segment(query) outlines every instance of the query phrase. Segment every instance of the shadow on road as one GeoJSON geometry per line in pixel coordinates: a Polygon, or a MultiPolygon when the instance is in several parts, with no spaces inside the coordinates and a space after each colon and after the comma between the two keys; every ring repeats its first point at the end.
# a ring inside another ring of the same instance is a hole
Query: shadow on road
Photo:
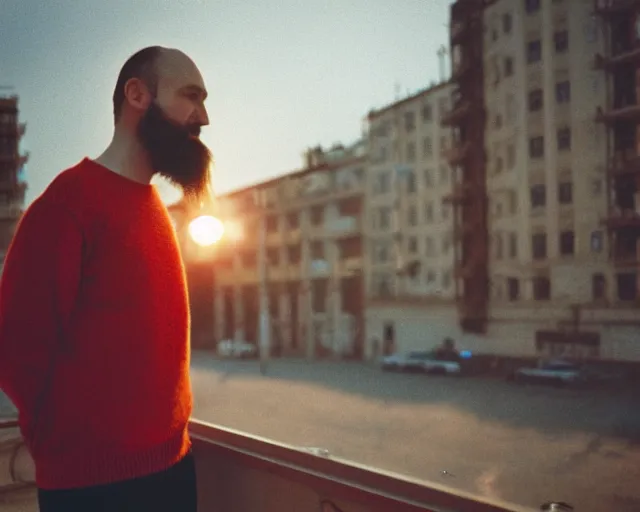
{"type": "Polygon", "coordinates": [[[640,443],[640,393],[629,390],[608,391],[602,390],[578,390],[516,385],[500,380],[459,377],[443,377],[414,374],[387,373],[372,365],[350,362],[310,362],[302,360],[270,360],[265,376],[261,375],[258,361],[219,360],[204,352],[194,352],[192,362],[194,370],[207,370],[217,373],[220,386],[234,379],[267,379],[296,382],[307,385],[318,386],[338,392],[360,396],[368,400],[380,401],[381,406],[389,408],[406,404],[445,405],[469,412],[481,419],[498,422],[517,427],[542,431],[547,435],[561,437],[566,431],[574,431],[623,440],[632,445],[640,443]]]}

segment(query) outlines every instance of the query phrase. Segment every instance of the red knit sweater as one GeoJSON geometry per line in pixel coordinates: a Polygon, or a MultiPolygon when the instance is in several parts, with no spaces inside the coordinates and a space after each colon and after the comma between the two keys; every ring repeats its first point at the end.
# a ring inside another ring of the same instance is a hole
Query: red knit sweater
{"type": "Polygon", "coordinates": [[[61,173],[24,214],[5,260],[0,289],[0,386],[18,407],[21,430],[36,464],[37,485],[44,489],[76,488],[125,480],[163,470],[182,458],[191,447],[186,429],[192,408],[189,372],[189,315],[184,273],[174,231],[167,212],[154,187],[126,179],[88,159],[61,173]]]}

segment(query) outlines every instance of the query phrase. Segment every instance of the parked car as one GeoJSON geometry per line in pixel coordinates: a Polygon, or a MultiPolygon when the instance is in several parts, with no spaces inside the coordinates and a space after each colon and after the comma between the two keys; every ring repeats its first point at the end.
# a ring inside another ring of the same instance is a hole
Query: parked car
{"type": "Polygon", "coordinates": [[[461,368],[459,358],[449,358],[441,357],[434,351],[413,351],[403,354],[398,353],[388,356],[382,358],[381,368],[386,371],[409,371],[436,374],[460,374],[461,368]]]}
{"type": "Polygon", "coordinates": [[[517,369],[508,378],[518,383],[538,383],[556,385],[576,385],[586,382],[587,376],[580,366],[571,362],[560,360],[550,360],[552,361],[543,362],[537,367],[525,367],[517,369]]]}
{"type": "Polygon", "coordinates": [[[256,345],[244,341],[230,340],[223,340],[218,343],[217,350],[219,356],[230,358],[250,358],[257,357],[258,352],[256,345]]]}

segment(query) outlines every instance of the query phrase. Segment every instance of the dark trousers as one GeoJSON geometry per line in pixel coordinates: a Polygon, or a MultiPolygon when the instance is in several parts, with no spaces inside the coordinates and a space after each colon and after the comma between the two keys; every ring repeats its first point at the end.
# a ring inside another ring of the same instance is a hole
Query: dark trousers
{"type": "Polygon", "coordinates": [[[40,512],[197,512],[197,495],[195,465],[193,455],[189,453],[185,458],[167,470],[131,480],[86,488],[65,490],[38,490],[38,497],[40,512]]]}

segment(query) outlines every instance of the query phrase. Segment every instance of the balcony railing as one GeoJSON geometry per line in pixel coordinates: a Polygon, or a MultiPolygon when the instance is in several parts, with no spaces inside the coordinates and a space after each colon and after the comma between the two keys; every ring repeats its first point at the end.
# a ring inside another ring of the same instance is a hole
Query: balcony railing
{"type": "MultiPolygon", "coordinates": [[[[336,458],[324,449],[288,446],[198,421],[191,421],[190,428],[198,482],[198,511],[203,512],[215,511],[254,512],[276,512],[281,510],[335,512],[422,512],[446,510],[460,512],[524,512],[524,508],[502,503],[489,502],[449,488],[376,470],[336,458]]],[[[26,492],[17,488],[3,488],[17,494],[13,504],[3,505],[2,511],[11,512],[38,509],[35,489],[26,492]]],[[[1,454],[0,463],[8,463],[7,455],[1,454]]],[[[32,471],[27,468],[25,476],[32,481],[32,471]]]]}
{"type": "Polygon", "coordinates": [[[333,236],[342,236],[354,234],[359,232],[361,228],[360,218],[353,216],[342,216],[325,223],[325,228],[328,233],[333,236]]]}
{"type": "Polygon", "coordinates": [[[620,13],[631,10],[637,6],[637,0],[594,0],[594,11],[596,14],[605,15],[620,13]]]}

